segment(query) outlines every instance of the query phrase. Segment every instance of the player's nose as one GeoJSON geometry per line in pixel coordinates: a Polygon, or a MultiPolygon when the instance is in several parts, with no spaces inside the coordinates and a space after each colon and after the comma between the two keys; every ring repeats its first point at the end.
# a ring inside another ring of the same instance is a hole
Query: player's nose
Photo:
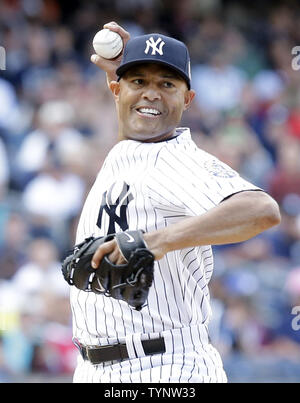
{"type": "Polygon", "coordinates": [[[161,99],[161,95],[159,90],[156,87],[152,86],[146,86],[148,87],[144,88],[142,96],[143,99],[148,99],[149,101],[153,101],[161,99]]]}

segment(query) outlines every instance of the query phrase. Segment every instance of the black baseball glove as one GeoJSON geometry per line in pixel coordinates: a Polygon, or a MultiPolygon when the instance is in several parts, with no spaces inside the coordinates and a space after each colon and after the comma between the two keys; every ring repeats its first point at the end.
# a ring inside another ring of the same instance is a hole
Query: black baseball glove
{"type": "Polygon", "coordinates": [[[91,237],[87,238],[81,243],[75,246],[71,254],[66,257],[62,264],[62,272],[64,277],[68,284],[73,285],[79,289],[85,291],[100,294],[120,300],[126,301],[129,305],[137,310],[141,310],[147,299],[149,291],[153,281],[154,261],[154,256],[147,247],[143,239],[142,231],[138,230],[136,231],[127,231],[109,235],[105,237],[91,237]],[[98,247],[103,243],[111,240],[115,238],[126,263],[120,265],[116,265],[111,262],[107,255],[103,258],[98,268],[94,270],[91,266],[91,260],[98,247]]]}

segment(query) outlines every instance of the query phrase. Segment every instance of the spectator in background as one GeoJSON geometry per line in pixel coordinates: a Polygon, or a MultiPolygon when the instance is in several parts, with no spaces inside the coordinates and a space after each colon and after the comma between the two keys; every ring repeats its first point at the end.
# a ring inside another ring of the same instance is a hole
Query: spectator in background
{"type": "Polygon", "coordinates": [[[26,136],[21,146],[18,154],[16,158],[16,162],[17,168],[15,174],[15,182],[18,182],[20,189],[23,190],[30,180],[34,178],[42,169],[45,161],[53,151],[60,154],[68,153],[68,148],[73,148],[76,144],[79,148],[83,141],[83,137],[78,131],[73,128],[75,113],[71,105],[63,101],[50,101],[43,104],[39,109],[37,115],[37,128],[26,136]]]}
{"type": "Polygon", "coordinates": [[[22,91],[27,100],[34,104],[38,104],[44,102],[49,99],[49,95],[53,94],[53,87],[55,90],[55,84],[56,72],[51,60],[51,55],[52,47],[51,36],[44,26],[40,23],[36,23],[28,24],[26,31],[26,51],[27,56],[26,65],[21,76],[21,85],[22,91]],[[47,84],[47,90],[46,94],[43,90],[47,84]]]}
{"type": "Polygon", "coordinates": [[[10,285],[11,289],[16,294],[19,301],[19,319],[16,325],[3,334],[3,353],[6,366],[12,373],[17,374],[40,370],[54,372],[62,372],[70,368],[73,350],[71,339],[70,320],[70,315],[68,307],[69,295],[69,290],[61,276],[61,266],[56,245],[48,239],[39,238],[31,241],[27,248],[27,263],[23,264],[11,280],[10,285]]]}
{"type": "Polygon", "coordinates": [[[286,194],[281,203],[281,213],[282,219],[281,224],[277,231],[270,233],[269,238],[272,249],[272,255],[280,259],[285,260],[286,264],[297,264],[300,260],[300,195],[294,194],[286,194]]]}
{"type": "Polygon", "coordinates": [[[12,84],[5,80],[0,77],[0,100],[1,98],[0,107],[0,136],[7,141],[9,141],[11,135],[15,134],[14,131],[17,127],[16,123],[18,115],[19,109],[19,105],[15,89],[12,84]]]}
{"type": "MultiPolygon", "coordinates": [[[[228,297],[225,313],[222,324],[223,328],[222,330],[228,343],[230,343],[232,352],[236,352],[251,356],[259,354],[262,350],[267,331],[264,325],[259,319],[251,297],[240,294],[241,295],[235,294],[233,289],[233,295],[228,297]]],[[[229,292],[231,291],[229,286],[229,292]]]]}
{"type": "Polygon", "coordinates": [[[74,50],[75,44],[74,37],[70,28],[66,26],[58,26],[54,33],[53,44],[53,63],[58,66],[60,63],[65,62],[71,61],[78,62],[80,61],[78,53],[74,50]]]}
{"type": "Polygon", "coordinates": [[[10,379],[10,376],[9,371],[6,365],[3,352],[3,343],[0,337],[0,383],[8,383],[10,379]]]}
{"type": "Polygon", "coordinates": [[[0,259],[1,263],[0,274],[0,279],[10,280],[17,271],[20,266],[26,261],[26,251],[29,234],[29,228],[23,216],[16,212],[12,212],[8,211],[6,217],[3,218],[3,223],[0,240],[0,259]]]}
{"type": "Polygon", "coordinates": [[[230,110],[239,105],[242,95],[243,90],[247,82],[246,74],[238,68],[230,64],[227,59],[227,55],[221,45],[220,48],[212,49],[210,54],[208,63],[203,65],[197,65],[192,69],[193,87],[197,93],[196,100],[198,102],[200,109],[208,113],[211,111],[216,111],[221,112],[230,110]]]}
{"type": "Polygon", "coordinates": [[[286,195],[293,193],[300,196],[300,142],[290,136],[286,135],[278,139],[277,144],[277,157],[278,159],[277,164],[268,176],[267,189],[274,199],[280,204],[286,195]]]}
{"type": "Polygon", "coordinates": [[[211,144],[212,148],[211,151],[221,160],[240,172],[246,178],[262,188],[266,188],[265,177],[273,167],[273,162],[267,151],[262,147],[250,125],[245,120],[242,111],[238,108],[227,113],[221,126],[211,134],[212,141],[211,144]]]}
{"type": "Polygon", "coordinates": [[[10,171],[7,153],[6,148],[0,136],[0,201],[3,200],[6,194],[9,181],[10,177],[10,171]]]}
{"type": "Polygon", "coordinates": [[[50,293],[54,295],[62,295],[67,296],[69,291],[64,282],[61,275],[61,264],[59,258],[59,254],[56,246],[51,240],[42,238],[36,238],[31,241],[27,247],[27,262],[21,266],[11,280],[11,283],[13,287],[23,299],[25,303],[31,303],[42,309],[46,309],[42,306],[44,294],[50,293]]]}
{"type": "Polygon", "coordinates": [[[300,89],[298,89],[295,98],[295,102],[294,100],[295,105],[291,107],[287,121],[287,128],[291,136],[295,137],[300,143],[300,89]]]}
{"type": "Polygon", "coordinates": [[[14,379],[14,377],[31,371],[35,345],[37,337],[36,326],[37,317],[33,308],[33,306],[30,310],[28,305],[19,308],[18,317],[18,325],[7,330],[3,334],[2,340],[3,360],[3,365],[7,372],[8,376],[14,379]]]}
{"type": "Polygon", "coordinates": [[[68,166],[65,164],[57,153],[53,152],[48,154],[41,170],[33,180],[28,183],[24,190],[22,199],[25,211],[28,215],[32,229],[33,236],[46,236],[56,241],[60,248],[61,253],[70,247],[70,237],[69,228],[73,219],[75,219],[82,205],[85,192],[85,185],[83,181],[77,174],[68,170],[68,166]]]}

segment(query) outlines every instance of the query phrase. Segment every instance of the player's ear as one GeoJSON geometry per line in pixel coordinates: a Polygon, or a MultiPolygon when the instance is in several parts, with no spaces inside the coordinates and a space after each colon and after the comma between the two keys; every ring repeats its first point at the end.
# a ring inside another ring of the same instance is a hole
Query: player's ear
{"type": "Polygon", "coordinates": [[[112,81],[109,83],[109,87],[116,100],[118,99],[120,90],[120,83],[117,81],[112,81]]]}
{"type": "Polygon", "coordinates": [[[184,110],[187,110],[190,106],[196,94],[194,90],[188,90],[185,92],[184,99],[184,110]]]}

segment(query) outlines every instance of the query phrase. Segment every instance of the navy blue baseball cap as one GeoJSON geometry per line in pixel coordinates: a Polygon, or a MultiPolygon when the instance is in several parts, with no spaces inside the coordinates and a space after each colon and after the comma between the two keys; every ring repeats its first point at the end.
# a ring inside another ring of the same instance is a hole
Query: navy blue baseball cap
{"type": "Polygon", "coordinates": [[[176,71],[186,82],[189,90],[191,86],[190,59],[188,49],[184,43],[171,37],[156,33],[149,34],[135,37],[131,39],[126,43],[121,64],[116,71],[119,80],[128,69],[135,65],[147,63],[156,63],[164,65],[176,71]]]}

